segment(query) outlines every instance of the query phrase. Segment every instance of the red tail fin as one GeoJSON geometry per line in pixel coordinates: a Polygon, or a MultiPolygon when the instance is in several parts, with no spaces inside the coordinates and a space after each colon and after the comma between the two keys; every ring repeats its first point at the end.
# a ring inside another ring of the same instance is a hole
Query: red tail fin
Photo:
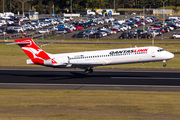
{"type": "Polygon", "coordinates": [[[15,43],[19,45],[21,48],[28,56],[34,64],[44,64],[44,61],[50,59],[50,56],[35,44],[33,40],[29,38],[30,39],[23,39],[15,40],[15,43]]]}

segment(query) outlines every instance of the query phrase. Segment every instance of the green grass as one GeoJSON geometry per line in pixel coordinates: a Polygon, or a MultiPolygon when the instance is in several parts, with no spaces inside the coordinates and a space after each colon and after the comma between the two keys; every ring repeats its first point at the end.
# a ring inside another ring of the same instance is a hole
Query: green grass
{"type": "Polygon", "coordinates": [[[59,119],[64,120],[93,120],[91,119],[100,120],[130,120],[135,119],[142,120],[146,119],[151,120],[158,119],[169,120],[176,119],[180,118],[180,102],[179,100],[180,96],[180,92],[144,92],[134,91],[136,92],[130,91],[112,91],[78,90],[75,91],[71,90],[15,90],[11,89],[7,90],[2,88],[0,91],[0,119],[5,120],[13,119],[14,120],[25,120],[23,119],[30,120],[55,120],[59,119]]]}
{"type": "MultiPolygon", "coordinates": [[[[67,53],[71,52],[90,51],[97,50],[114,49],[123,48],[134,47],[135,45],[139,47],[142,46],[149,46],[152,44],[50,44],[41,47],[43,50],[49,53],[67,53]]],[[[1,51],[0,52],[0,66],[33,66],[34,68],[34,65],[28,65],[26,64],[26,60],[29,59],[25,53],[16,45],[12,45],[0,44],[1,51]]],[[[180,67],[180,55],[176,54],[175,57],[167,62],[167,67],[162,67],[162,62],[145,63],[144,66],[142,63],[132,64],[113,65],[109,66],[103,66],[99,68],[112,68],[110,69],[117,68],[154,68],[173,69],[179,69],[180,67]]],[[[167,46],[164,44],[159,44],[155,46],[157,46],[161,47],[168,51],[173,52],[180,52],[180,49],[179,44],[168,44],[168,46],[167,46]]],[[[175,40],[171,41],[163,41],[164,42],[176,42],[178,43],[180,41],[175,40]]],[[[138,43],[140,42],[144,43],[149,41],[138,41],[138,43]]],[[[133,43],[135,41],[129,41],[130,43],[132,42],[133,43]]],[[[40,46],[43,44],[37,44],[40,46]]],[[[126,42],[125,40],[121,42],[126,42]]],[[[161,42],[161,41],[157,41],[157,42],[161,42]]]]}

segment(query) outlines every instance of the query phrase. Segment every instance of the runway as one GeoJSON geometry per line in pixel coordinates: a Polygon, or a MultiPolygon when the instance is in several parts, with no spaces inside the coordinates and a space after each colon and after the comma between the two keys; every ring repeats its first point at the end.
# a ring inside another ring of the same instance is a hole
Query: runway
{"type": "Polygon", "coordinates": [[[180,71],[175,71],[171,70],[167,71],[155,70],[135,70],[137,69],[129,70],[98,70],[94,69],[94,72],[91,74],[84,74],[83,70],[63,69],[8,69],[0,69],[0,89],[53,89],[88,90],[124,90],[147,91],[180,91],[180,71]]]}

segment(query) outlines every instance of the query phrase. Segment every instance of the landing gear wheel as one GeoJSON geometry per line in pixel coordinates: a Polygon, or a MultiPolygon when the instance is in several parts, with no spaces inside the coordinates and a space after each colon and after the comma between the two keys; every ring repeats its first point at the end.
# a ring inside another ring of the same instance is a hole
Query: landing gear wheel
{"type": "Polygon", "coordinates": [[[93,69],[91,68],[86,68],[84,72],[85,74],[92,73],[93,73],[93,69]]]}
{"type": "Polygon", "coordinates": [[[89,72],[89,70],[87,69],[83,72],[86,74],[90,73],[89,72]]]}
{"type": "Polygon", "coordinates": [[[93,69],[90,68],[89,71],[89,73],[93,73],[93,69]]]}
{"type": "Polygon", "coordinates": [[[167,66],[165,62],[163,65],[163,67],[166,67],[167,66]]]}

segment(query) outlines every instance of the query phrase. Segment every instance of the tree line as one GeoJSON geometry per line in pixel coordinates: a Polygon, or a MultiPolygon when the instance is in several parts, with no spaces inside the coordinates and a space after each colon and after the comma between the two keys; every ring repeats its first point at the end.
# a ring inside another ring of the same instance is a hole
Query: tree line
{"type": "MultiPolygon", "coordinates": [[[[71,0],[35,0],[31,1],[23,0],[18,1],[18,0],[15,1],[11,0],[0,0],[0,13],[5,12],[10,12],[10,11],[17,14],[18,10],[21,14],[22,12],[22,2],[19,1],[27,1],[25,2],[24,3],[24,11],[33,10],[34,10],[40,13],[41,14],[47,14],[52,13],[53,9],[52,7],[54,4],[54,12],[55,14],[59,14],[65,11],[69,10],[69,11],[71,10],[70,5],[71,7],[71,0]]],[[[82,11],[88,9],[100,8],[103,9],[114,9],[114,1],[115,3],[115,9],[118,10],[118,8],[138,8],[142,9],[142,5],[151,4],[156,4],[154,5],[148,6],[145,8],[158,8],[163,6],[163,5],[162,1],[166,1],[164,0],[122,0],[72,0],[72,6],[73,12],[77,12],[75,11],[80,10],[82,11]],[[140,5],[134,5],[135,4],[142,4],[140,5]]],[[[180,1],[178,0],[167,0],[165,4],[165,6],[172,6],[176,7],[180,5],[180,1]]]]}

